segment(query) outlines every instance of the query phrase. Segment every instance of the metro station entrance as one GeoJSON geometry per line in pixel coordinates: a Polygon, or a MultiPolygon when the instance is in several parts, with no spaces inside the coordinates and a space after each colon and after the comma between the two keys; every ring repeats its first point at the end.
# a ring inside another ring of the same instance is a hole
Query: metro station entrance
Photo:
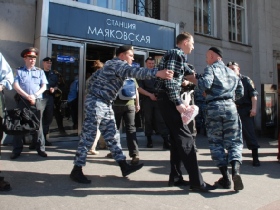
{"type": "MultiPolygon", "coordinates": [[[[82,124],[84,115],[83,115],[85,92],[85,88],[86,80],[93,74],[93,65],[94,61],[99,60],[104,63],[114,57],[117,46],[102,45],[96,44],[84,44],[55,40],[49,40],[48,51],[48,55],[53,59],[52,69],[57,71],[61,74],[65,84],[59,87],[62,93],[59,104],[55,105],[61,110],[58,116],[55,114],[57,110],[55,109],[53,121],[50,127],[50,132],[49,137],[53,138],[62,137],[76,137],[81,131],[82,124]],[[67,100],[70,86],[78,74],[79,81],[78,95],[79,99],[78,108],[78,127],[73,127],[73,124],[67,100]],[[63,128],[64,132],[61,131],[61,125],[63,128]]],[[[144,67],[145,65],[145,60],[148,56],[148,52],[134,50],[134,61],[133,65],[144,67]]]]}

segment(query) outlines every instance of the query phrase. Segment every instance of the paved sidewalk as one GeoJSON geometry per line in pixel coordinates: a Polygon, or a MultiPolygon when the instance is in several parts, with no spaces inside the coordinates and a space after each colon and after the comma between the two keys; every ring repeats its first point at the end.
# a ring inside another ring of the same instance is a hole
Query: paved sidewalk
{"type": "MultiPolygon", "coordinates": [[[[146,142],[143,136],[138,137],[140,148],[140,157],[145,166],[139,171],[132,174],[127,178],[122,178],[120,169],[114,161],[105,157],[107,150],[100,150],[100,154],[96,156],[89,155],[86,167],[84,167],[84,172],[93,182],[89,185],[75,183],[69,179],[69,174],[73,166],[73,159],[78,141],[57,141],[62,139],[52,139],[54,145],[47,148],[48,158],[39,157],[35,151],[29,151],[27,144],[21,156],[15,160],[10,160],[11,146],[2,146],[2,159],[0,163],[1,174],[11,185],[13,189],[8,192],[0,192],[0,210],[17,209],[24,210],[41,209],[66,210],[79,209],[110,209],[121,210],[168,209],[200,209],[243,210],[267,209],[272,210],[280,209],[280,166],[277,162],[277,143],[271,139],[259,138],[261,146],[260,153],[261,167],[251,167],[251,152],[245,148],[242,153],[244,159],[241,171],[245,189],[237,193],[232,190],[219,189],[209,193],[195,193],[190,191],[188,186],[180,188],[167,186],[169,170],[169,151],[162,150],[162,139],[157,136],[154,141],[154,148],[150,149],[145,148],[146,142]]],[[[210,157],[207,139],[200,135],[197,139],[199,164],[205,181],[212,184],[218,180],[221,176],[210,157]]],[[[122,138],[122,145],[127,155],[125,138],[122,138]]],[[[188,180],[187,172],[183,170],[185,179],[188,180]]]]}

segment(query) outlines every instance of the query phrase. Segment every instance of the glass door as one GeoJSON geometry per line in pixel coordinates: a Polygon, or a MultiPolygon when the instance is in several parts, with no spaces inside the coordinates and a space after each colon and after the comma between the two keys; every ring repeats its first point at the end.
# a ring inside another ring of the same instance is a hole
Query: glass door
{"type": "Polygon", "coordinates": [[[139,65],[141,67],[145,67],[145,60],[147,57],[147,52],[134,50],[134,58],[133,65],[139,65]]]}
{"type": "Polygon", "coordinates": [[[80,133],[81,129],[83,114],[83,108],[82,106],[84,97],[83,96],[84,85],[85,81],[84,60],[84,45],[78,43],[68,42],[56,40],[49,40],[48,47],[48,54],[52,59],[52,69],[57,71],[60,76],[59,88],[60,90],[55,93],[55,106],[53,119],[52,123],[50,127],[50,137],[67,137],[76,136],[80,133]],[[69,104],[68,95],[70,100],[69,104]]]}

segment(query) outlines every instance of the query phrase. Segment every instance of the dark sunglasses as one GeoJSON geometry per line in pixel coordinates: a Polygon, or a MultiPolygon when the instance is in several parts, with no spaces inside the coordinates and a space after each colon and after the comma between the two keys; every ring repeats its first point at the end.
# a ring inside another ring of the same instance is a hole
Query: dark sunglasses
{"type": "Polygon", "coordinates": [[[233,61],[231,61],[227,64],[227,68],[228,67],[232,65],[238,66],[239,68],[239,64],[233,61]]]}

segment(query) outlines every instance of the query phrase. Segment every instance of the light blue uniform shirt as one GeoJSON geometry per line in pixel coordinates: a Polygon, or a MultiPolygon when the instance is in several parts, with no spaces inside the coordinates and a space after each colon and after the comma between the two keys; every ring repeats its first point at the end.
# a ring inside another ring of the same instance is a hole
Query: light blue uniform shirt
{"type": "MultiPolygon", "coordinates": [[[[42,84],[48,84],[48,83],[47,79],[43,70],[37,67],[33,67],[32,69],[28,70],[27,71],[26,66],[16,69],[16,75],[15,80],[14,82],[19,84],[19,85],[23,91],[30,95],[33,95],[41,88],[42,84]]],[[[38,98],[42,98],[42,94],[41,93],[38,97],[38,98]]]]}

